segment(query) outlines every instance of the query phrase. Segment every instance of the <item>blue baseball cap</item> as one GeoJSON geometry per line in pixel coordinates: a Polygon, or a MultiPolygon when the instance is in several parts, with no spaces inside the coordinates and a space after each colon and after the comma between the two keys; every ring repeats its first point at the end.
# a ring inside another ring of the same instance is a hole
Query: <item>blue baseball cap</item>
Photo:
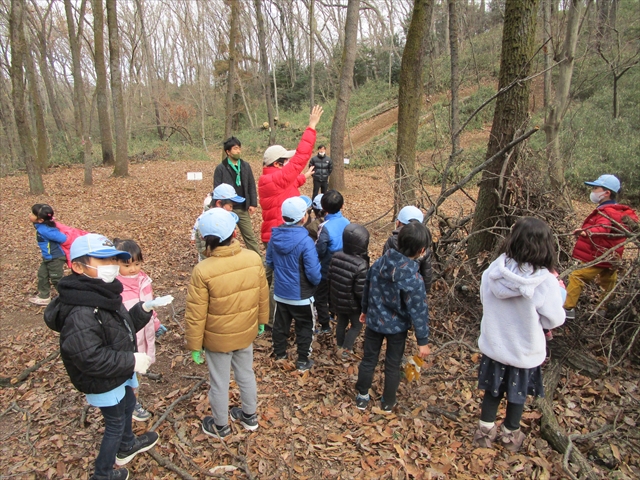
{"type": "Polygon", "coordinates": [[[72,261],[79,257],[86,256],[97,258],[108,258],[117,257],[128,261],[132,256],[127,252],[116,249],[112,242],[106,236],[98,234],[91,233],[79,237],[74,240],[70,248],[70,257],[72,261]]]}
{"type": "Polygon", "coordinates": [[[587,185],[597,187],[602,187],[609,190],[617,193],[620,189],[621,184],[619,179],[615,176],[610,174],[605,174],[600,176],[597,180],[590,182],[583,182],[587,185]]]}
{"type": "Polygon", "coordinates": [[[212,196],[213,200],[230,200],[237,203],[241,203],[245,201],[245,198],[238,195],[234,187],[228,184],[223,183],[217,186],[214,190],[212,196]]]}
{"type": "Polygon", "coordinates": [[[323,194],[321,193],[317,195],[316,196],[313,200],[312,204],[313,208],[318,210],[322,210],[321,199],[322,201],[323,194]]]}
{"type": "Polygon", "coordinates": [[[292,219],[292,221],[284,221],[288,225],[292,225],[297,223],[304,218],[308,208],[312,205],[309,197],[304,197],[300,196],[298,197],[292,197],[285,200],[282,205],[282,216],[292,219]]]}
{"type": "Polygon", "coordinates": [[[300,198],[304,200],[307,206],[307,210],[308,209],[312,207],[312,202],[311,198],[305,195],[301,195],[300,198]]]}
{"type": "Polygon", "coordinates": [[[205,212],[199,217],[198,228],[202,237],[213,235],[219,237],[222,241],[228,239],[232,234],[235,229],[238,220],[238,216],[234,213],[219,207],[215,207],[205,212]]]}
{"type": "Polygon", "coordinates": [[[424,219],[424,215],[422,211],[418,208],[414,206],[404,206],[400,211],[397,216],[397,220],[403,224],[408,224],[412,220],[418,221],[422,223],[424,219]]]}

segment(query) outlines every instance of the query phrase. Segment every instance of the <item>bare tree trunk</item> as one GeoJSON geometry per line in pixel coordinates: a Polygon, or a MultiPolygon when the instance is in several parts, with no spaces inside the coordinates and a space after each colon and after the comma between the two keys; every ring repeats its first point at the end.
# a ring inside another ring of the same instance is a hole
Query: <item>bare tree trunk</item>
{"type": "Polygon", "coordinates": [[[26,106],[25,95],[25,82],[23,69],[27,53],[24,29],[24,6],[24,0],[11,0],[11,8],[9,21],[11,52],[11,61],[10,72],[12,84],[12,97],[15,121],[22,151],[22,155],[28,175],[30,193],[36,195],[45,193],[41,173],[36,164],[35,157],[36,152],[32,140],[31,125],[26,106]]]}
{"type": "Polygon", "coordinates": [[[360,0],[348,0],[345,28],[345,39],[342,57],[342,66],[338,93],[336,103],[336,108],[332,124],[330,153],[333,160],[334,169],[330,178],[330,189],[344,189],[344,138],[350,97],[353,84],[353,77],[355,61],[357,50],[357,30],[359,18],[359,8],[360,0]]]}
{"type": "Polygon", "coordinates": [[[310,64],[309,68],[310,82],[310,109],[315,105],[315,59],[314,61],[315,53],[315,5],[315,0],[309,0],[309,27],[310,31],[309,38],[309,60],[310,64]]]}
{"type": "Polygon", "coordinates": [[[398,114],[398,128],[395,167],[394,199],[396,211],[404,205],[413,204],[415,200],[415,171],[416,147],[420,115],[423,101],[423,70],[426,50],[429,40],[429,30],[431,23],[433,8],[433,0],[415,0],[404,51],[402,57],[399,85],[398,114]]]}
{"type": "Polygon", "coordinates": [[[88,122],[81,65],[81,43],[86,0],[83,0],[79,11],[78,26],[78,32],[76,36],[75,22],[72,9],[71,0],[64,0],[72,59],[74,86],[74,101],[78,110],[79,121],[77,128],[82,149],[82,153],[84,168],[84,185],[92,185],[92,145],[90,137],[88,133],[88,122]]]}
{"type": "Polygon", "coordinates": [[[269,68],[266,47],[266,36],[264,24],[264,19],[262,11],[262,0],[254,0],[254,4],[256,12],[256,16],[258,35],[258,39],[260,54],[261,77],[267,110],[269,129],[269,145],[275,144],[275,136],[276,132],[275,128],[273,102],[272,103],[271,81],[269,77],[269,68]]]}
{"type": "Polygon", "coordinates": [[[107,79],[104,50],[104,19],[103,0],[92,0],[92,6],[94,22],[94,44],[95,54],[94,63],[96,74],[96,96],[98,120],[100,132],[100,139],[102,155],[102,164],[106,166],[111,166],[115,164],[113,149],[113,141],[109,111],[109,104],[107,86],[107,79]]]}
{"type": "Polygon", "coordinates": [[[14,167],[17,159],[19,140],[15,125],[15,119],[11,105],[10,97],[8,93],[9,89],[5,82],[5,76],[0,74],[0,118],[7,142],[7,150],[5,153],[9,160],[9,165],[2,164],[0,174],[5,175],[12,168],[14,167]]]}
{"type": "MultiPolygon", "coordinates": [[[[569,95],[574,64],[574,60],[583,8],[583,0],[572,0],[568,9],[566,31],[563,47],[558,57],[560,62],[555,93],[555,100],[549,107],[544,129],[546,135],[548,171],[551,186],[557,197],[563,201],[565,208],[572,210],[572,203],[564,177],[564,163],[560,153],[559,130],[569,105],[569,95]]],[[[590,2],[588,0],[587,9],[590,2]]]]}
{"type": "Polygon", "coordinates": [[[553,47],[551,40],[552,40],[551,24],[551,6],[552,0],[542,0],[543,18],[543,39],[545,43],[543,49],[544,71],[544,85],[543,102],[545,110],[545,123],[548,122],[548,110],[551,99],[552,73],[550,69],[552,54],[551,50],[553,47]]]}
{"type": "Polygon", "coordinates": [[[235,86],[237,54],[236,45],[239,27],[239,9],[238,0],[230,0],[231,10],[229,37],[229,48],[228,59],[229,65],[228,70],[225,115],[225,132],[224,137],[227,138],[231,136],[233,128],[234,110],[234,106],[235,86]]]}
{"type": "Polygon", "coordinates": [[[458,99],[459,85],[459,60],[458,49],[459,45],[458,40],[459,29],[458,16],[458,5],[457,0],[449,0],[449,25],[451,76],[451,120],[450,124],[451,136],[451,153],[442,175],[441,188],[441,193],[445,192],[448,180],[448,176],[451,168],[460,152],[460,138],[459,103],[458,99]]]}
{"type": "Polygon", "coordinates": [[[111,86],[113,107],[115,128],[116,146],[115,165],[113,175],[120,177],[128,176],[128,144],[126,124],[126,117],[123,92],[122,80],[122,76],[120,68],[120,50],[121,46],[118,27],[117,10],[117,5],[116,0],[106,0],[107,20],[109,39],[110,67],[111,77],[111,86]]]}
{"type": "Polygon", "coordinates": [[[34,58],[27,33],[25,30],[25,46],[26,54],[24,58],[27,77],[32,105],[36,131],[36,164],[42,173],[46,173],[48,169],[48,162],[49,140],[46,127],[44,110],[42,97],[40,93],[39,83],[37,78],[34,58]]]}
{"type": "MultiPolygon", "coordinates": [[[[514,81],[528,77],[531,70],[531,62],[533,58],[538,6],[538,0],[507,0],[505,7],[505,18],[504,22],[499,80],[499,90],[511,85],[514,81]]],[[[503,175],[508,175],[517,161],[517,153],[508,152],[502,161],[496,161],[483,171],[474,216],[472,235],[468,239],[468,257],[472,258],[484,251],[490,251],[495,244],[497,237],[491,229],[501,220],[500,206],[503,200],[503,193],[506,189],[503,175]]],[[[516,85],[501,95],[497,99],[486,159],[490,158],[517,137],[518,132],[523,132],[528,120],[530,80],[516,85]]]]}

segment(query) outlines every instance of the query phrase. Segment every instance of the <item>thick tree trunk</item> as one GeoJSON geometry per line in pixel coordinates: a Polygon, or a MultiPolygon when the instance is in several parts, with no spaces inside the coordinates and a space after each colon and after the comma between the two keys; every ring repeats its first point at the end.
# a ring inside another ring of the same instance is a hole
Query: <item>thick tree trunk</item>
{"type": "MultiPolygon", "coordinates": [[[[529,76],[533,57],[538,7],[538,0],[506,0],[505,17],[503,32],[500,70],[499,79],[499,90],[509,86],[515,81],[529,76]]],[[[497,237],[492,230],[500,220],[501,214],[500,206],[503,200],[505,185],[503,174],[508,175],[517,161],[517,154],[513,151],[505,154],[503,161],[498,160],[492,164],[483,172],[475,210],[472,235],[468,238],[468,258],[476,257],[480,252],[493,250],[497,237]]],[[[530,80],[516,85],[497,97],[492,127],[486,156],[487,160],[517,137],[518,132],[523,133],[528,120],[528,113],[530,86],[530,80]]]]}
{"type": "Polygon", "coordinates": [[[104,19],[103,0],[92,0],[92,6],[94,22],[94,44],[95,54],[94,63],[96,74],[96,96],[98,120],[100,132],[100,139],[102,155],[102,164],[106,166],[111,166],[115,164],[113,148],[113,141],[109,111],[109,102],[107,86],[107,79],[104,50],[104,19]]]}
{"type": "Polygon", "coordinates": [[[116,145],[115,166],[113,175],[121,177],[128,176],[128,144],[126,122],[126,117],[123,92],[122,80],[122,76],[120,68],[120,40],[118,27],[117,10],[116,0],[106,0],[107,19],[109,38],[110,68],[111,76],[111,86],[113,105],[115,128],[116,145]]]}
{"type": "Polygon", "coordinates": [[[26,107],[25,94],[26,88],[23,69],[27,53],[24,30],[24,0],[11,0],[11,7],[9,23],[11,51],[11,61],[10,72],[12,84],[12,97],[15,121],[22,151],[22,155],[26,168],[29,182],[30,194],[37,195],[45,193],[41,173],[36,164],[35,156],[36,154],[32,139],[31,124],[26,107]]]}
{"type": "Polygon", "coordinates": [[[225,107],[225,139],[231,136],[233,128],[233,121],[235,113],[234,106],[235,86],[237,54],[236,44],[238,35],[239,25],[239,9],[238,0],[230,0],[231,10],[229,37],[229,50],[228,59],[229,65],[227,79],[227,87],[225,107]]]}
{"type": "Polygon", "coordinates": [[[554,102],[550,104],[544,129],[545,129],[547,147],[546,148],[549,178],[553,190],[557,198],[563,202],[565,208],[572,210],[572,203],[564,177],[564,163],[560,153],[559,130],[569,105],[569,96],[580,23],[584,6],[582,0],[572,0],[568,8],[566,32],[563,46],[559,56],[560,65],[558,71],[554,102]]]}
{"type": "Polygon", "coordinates": [[[344,189],[344,138],[350,97],[353,84],[353,77],[355,61],[357,50],[357,30],[359,18],[359,8],[360,0],[348,0],[345,30],[345,39],[342,57],[342,65],[335,112],[332,124],[330,154],[333,159],[334,168],[330,180],[330,187],[337,190],[344,189]]]}
{"type": "Polygon", "coordinates": [[[84,185],[92,185],[92,145],[88,129],[89,121],[87,117],[87,111],[84,90],[84,83],[82,75],[81,60],[81,43],[86,0],[83,0],[79,11],[78,28],[77,36],[76,33],[75,22],[71,0],[64,0],[72,59],[72,71],[74,82],[74,102],[78,111],[78,123],[77,127],[78,135],[82,148],[82,158],[84,166],[84,185]]]}
{"type": "Polygon", "coordinates": [[[46,173],[48,169],[48,162],[49,140],[46,127],[43,100],[40,91],[38,79],[36,73],[34,58],[29,44],[29,40],[25,31],[25,39],[26,43],[25,48],[26,54],[24,58],[27,77],[36,131],[36,165],[42,173],[46,173]]]}
{"type": "Polygon", "coordinates": [[[276,131],[274,118],[275,118],[272,98],[271,83],[269,76],[269,67],[266,46],[266,34],[264,24],[264,19],[262,9],[262,0],[254,0],[254,4],[256,12],[256,16],[259,48],[260,52],[260,59],[261,77],[267,110],[269,129],[269,145],[273,145],[275,142],[276,131]]]}
{"type": "Polygon", "coordinates": [[[18,154],[19,142],[18,136],[15,125],[15,119],[9,93],[10,88],[6,84],[5,76],[0,74],[0,122],[5,133],[6,143],[7,149],[4,153],[5,158],[8,158],[8,164],[3,162],[1,166],[1,174],[4,175],[14,168],[16,164],[18,154]]]}
{"type": "Polygon", "coordinates": [[[433,9],[433,0],[415,0],[410,24],[404,51],[402,57],[399,83],[398,118],[398,128],[395,167],[395,183],[394,194],[396,212],[404,205],[413,204],[415,200],[415,166],[417,137],[421,110],[423,101],[423,71],[426,48],[429,40],[429,31],[433,9]]]}

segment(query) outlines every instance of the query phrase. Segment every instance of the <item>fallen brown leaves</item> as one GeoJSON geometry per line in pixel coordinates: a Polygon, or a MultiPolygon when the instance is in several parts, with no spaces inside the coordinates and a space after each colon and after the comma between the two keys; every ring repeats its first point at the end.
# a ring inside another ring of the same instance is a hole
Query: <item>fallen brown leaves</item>
{"type": "MultiPolygon", "coordinates": [[[[479,319],[479,303],[475,291],[456,293],[442,281],[430,294],[434,351],[417,382],[400,385],[398,406],[392,415],[383,413],[374,401],[364,413],[354,408],[353,399],[358,357],[346,362],[336,359],[330,337],[322,337],[314,343],[315,368],[301,375],[291,360],[276,363],[271,359],[269,334],[255,342],[255,369],[259,390],[259,429],[251,434],[233,423],[233,434],[222,443],[202,433],[200,419],[209,412],[205,366],[194,365],[183,347],[182,324],[185,290],[196,254],[189,243],[189,232],[209,185],[214,164],[207,162],[160,162],[131,165],[131,178],[113,179],[106,169],[94,169],[94,187],[81,186],[81,169],[56,169],[44,178],[49,195],[34,198],[27,195],[26,177],[2,178],[1,266],[0,377],[17,378],[25,369],[43,363],[22,381],[0,390],[0,473],[11,478],[88,479],[103,430],[101,415],[95,408],[86,409],[84,397],[72,388],[59,357],[42,362],[58,349],[57,336],[42,324],[41,310],[27,305],[26,298],[33,293],[39,256],[27,214],[32,203],[51,202],[60,221],[112,237],[132,237],[141,244],[146,261],[144,269],[152,277],[156,294],[174,294],[175,306],[160,311],[162,322],[171,330],[158,342],[157,361],[151,371],[162,376],[156,381],[144,377],[139,399],[155,415],[147,424],[135,423],[136,433],[155,426],[161,438],[152,457],[143,453],[130,464],[135,479],[178,478],[283,478],[312,479],[563,478],[562,456],[551,449],[539,434],[540,413],[528,403],[523,419],[523,430],[529,435],[522,453],[513,455],[501,449],[474,448],[470,443],[478,420],[480,396],[474,380],[479,356],[475,349],[479,319]],[[186,171],[204,171],[205,183],[194,186],[186,180],[186,171]]],[[[589,455],[599,475],[640,476],[637,371],[629,364],[596,381],[567,370],[553,405],[559,421],[567,432],[585,434],[615,422],[616,430],[592,440],[576,441],[576,448],[589,455]]],[[[390,206],[389,168],[347,172],[345,216],[363,224],[380,216],[390,206]]],[[[368,227],[372,234],[371,251],[377,257],[390,230],[389,217],[368,227]]],[[[383,385],[378,371],[372,390],[377,400],[383,385]]],[[[230,405],[239,404],[239,390],[232,384],[230,405]]],[[[455,210],[470,203],[462,197],[456,199],[455,210]]],[[[415,341],[409,340],[407,354],[415,354],[415,341]]],[[[361,340],[356,345],[356,353],[361,352],[361,340]]],[[[260,216],[254,217],[257,232],[260,216]]]]}

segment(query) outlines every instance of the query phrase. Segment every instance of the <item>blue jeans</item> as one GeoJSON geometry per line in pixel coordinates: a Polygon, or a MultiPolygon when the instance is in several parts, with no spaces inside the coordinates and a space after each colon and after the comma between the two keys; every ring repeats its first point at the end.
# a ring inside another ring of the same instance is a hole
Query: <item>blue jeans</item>
{"type": "Polygon", "coordinates": [[[396,395],[400,381],[400,367],[406,344],[407,331],[394,334],[384,334],[376,332],[368,327],[365,330],[365,334],[363,350],[363,358],[359,366],[358,379],[356,385],[357,392],[362,395],[366,395],[370,389],[383,341],[386,337],[387,344],[386,349],[384,387],[383,396],[384,400],[387,405],[394,405],[396,402],[396,395]]]}
{"type": "Polygon", "coordinates": [[[132,415],[136,402],[136,398],[132,388],[127,386],[125,396],[117,405],[109,407],[100,407],[105,423],[105,429],[99,452],[95,462],[95,472],[93,478],[96,480],[108,480],[113,470],[116,454],[120,451],[125,451],[130,449],[134,445],[135,437],[132,431],[132,415]]]}

